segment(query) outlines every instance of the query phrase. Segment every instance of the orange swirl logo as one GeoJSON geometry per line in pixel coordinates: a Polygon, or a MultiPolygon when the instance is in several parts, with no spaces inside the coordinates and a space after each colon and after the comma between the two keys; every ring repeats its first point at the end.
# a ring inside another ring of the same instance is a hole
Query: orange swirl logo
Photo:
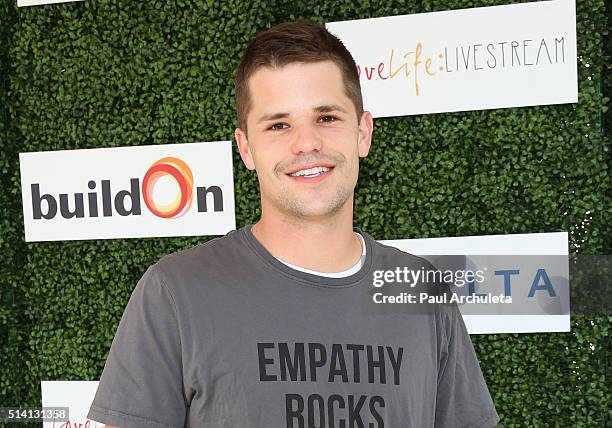
{"type": "Polygon", "coordinates": [[[154,163],[148,170],[143,179],[142,189],[144,202],[149,210],[158,217],[165,218],[170,218],[182,216],[191,206],[193,194],[193,175],[189,167],[184,161],[174,157],[165,157],[154,163]],[[179,188],[179,192],[171,202],[167,203],[156,203],[153,196],[156,185],[160,179],[165,177],[169,177],[175,180],[179,188]]]}

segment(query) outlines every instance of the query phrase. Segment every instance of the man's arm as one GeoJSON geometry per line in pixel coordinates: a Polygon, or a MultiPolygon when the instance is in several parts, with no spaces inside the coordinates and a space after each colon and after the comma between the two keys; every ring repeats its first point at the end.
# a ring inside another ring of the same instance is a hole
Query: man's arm
{"type": "Polygon", "coordinates": [[[186,400],[183,393],[181,334],[175,300],[158,266],[154,265],[148,269],[135,288],[125,309],[112,343],[104,369],[99,382],[96,394],[87,416],[91,420],[110,427],[133,428],[176,428],[184,425],[187,408],[186,400]]]}
{"type": "Polygon", "coordinates": [[[439,367],[436,404],[435,427],[455,427],[490,428],[496,426],[500,419],[498,415],[487,387],[469,335],[463,321],[462,316],[456,304],[448,305],[444,304],[442,312],[443,339],[441,348],[442,356],[439,367]]]}

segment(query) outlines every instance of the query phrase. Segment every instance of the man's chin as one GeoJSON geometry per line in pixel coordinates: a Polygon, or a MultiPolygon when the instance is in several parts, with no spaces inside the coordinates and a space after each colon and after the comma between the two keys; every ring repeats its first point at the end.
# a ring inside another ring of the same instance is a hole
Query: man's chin
{"type": "Polygon", "coordinates": [[[287,204],[284,210],[289,216],[306,220],[313,220],[330,218],[339,213],[346,204],[346,200],[342,202],[338,201],[332,201],[325,203],[319,200],[317,201],[301,201],[297,203],[287,204]]]}

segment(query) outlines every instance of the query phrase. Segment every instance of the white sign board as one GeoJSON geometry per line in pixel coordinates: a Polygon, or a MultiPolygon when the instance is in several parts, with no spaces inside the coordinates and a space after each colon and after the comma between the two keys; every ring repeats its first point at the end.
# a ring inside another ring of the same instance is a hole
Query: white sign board
{"type": "MultiPolygon", "coordinates": [[[[497,291],[504,292],[504,280],[512,281],[512,295],[515,305],[524,302],[525,307],[530,305],[528,314],[498,315],[463,315],[469,334],[504,333],[558,332],[570,331],[568,268],[567,262],[564,256],[568,256],[568,237],[566,232],[496,235],[422,239],[408,239],[379,241],[412,254],[426,256],[444,255],[493,256],[489,258],[495,266],[488,266],[490,274],[497,270],[497,291]],[[559,314],[550,314],[550,305],[544,305],[540,300],[542,293],[530,294],[533,284],[539,282],[538,271],[543,268],[544,273],[552,282],[556,295],[551,301],[560,302],[558,306],[559,314]],[[541,305],[541,315],[532,309],[538,308],[537,304],[541,305]],[[511,267],[504,263],[505,259],[511,261],[511,267]],[[521,258],[517,256],[533,256],[521,258]],[[551,263],[551,255],[555,262],[551,263]]],[[[462,312],[466,307],[458,306],[462,312]]]]}
{"type": "Polygon", "coordinates": [[[231,141],[216,142],[24,153],[20,154],[21,180],[26,242],[41,241],[215,235],[222,235],[235,228],[234,192],[231,141]]]}
{"type": "Polygon", "coordinates": [[[19,7],[30,6],[38,6],[48,4],[62,3],[80,1],[85,1],[83,0],[17,0],[17,6],[19,7]]]}
{"type": "Polygon", "coordinates": [[[69,411],[69,417],[68,421],[64,420],[60,422],[43,422],[43,428],[73,428],[77,427],[82,428],[103,428],[104,424],[98,423],[87,418],[87,414],[90,406],[94,399],[99,381],[41,381],[42,403],[42,407],[68,407],[69,411]]]}
{"type": "Polygon", "coordinates": [[[358,66],[364,99],[364,107],[376,117],[382,117],[540,105],[550,104],[573,103],[578,102],[575,1],[571,0],[553,0],[506,5],[328,23],[328,30],[339,37],[352,54],[358,66]]]}

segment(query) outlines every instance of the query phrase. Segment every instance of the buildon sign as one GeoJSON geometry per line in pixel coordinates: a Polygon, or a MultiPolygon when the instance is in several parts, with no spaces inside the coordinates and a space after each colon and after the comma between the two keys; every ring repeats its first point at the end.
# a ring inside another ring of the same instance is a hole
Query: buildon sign
{"type": "Polygon", "coordinates": [[[39,241],[204,235],[222,235],[235,228],[234,197],[231,150],[231,142],[226,141],[201,143],[26,153],[20,154],[20,164],[26,241],[39,241]]]}
{"type": "Polygon", "coordinates": [[[364,107],[378,117],[567,103],[577,102],[577,60],[574,0],[545,1],[389,17],[327,23],[327,29],[341,39],[357,62],[364,99],[364,107]]]}

